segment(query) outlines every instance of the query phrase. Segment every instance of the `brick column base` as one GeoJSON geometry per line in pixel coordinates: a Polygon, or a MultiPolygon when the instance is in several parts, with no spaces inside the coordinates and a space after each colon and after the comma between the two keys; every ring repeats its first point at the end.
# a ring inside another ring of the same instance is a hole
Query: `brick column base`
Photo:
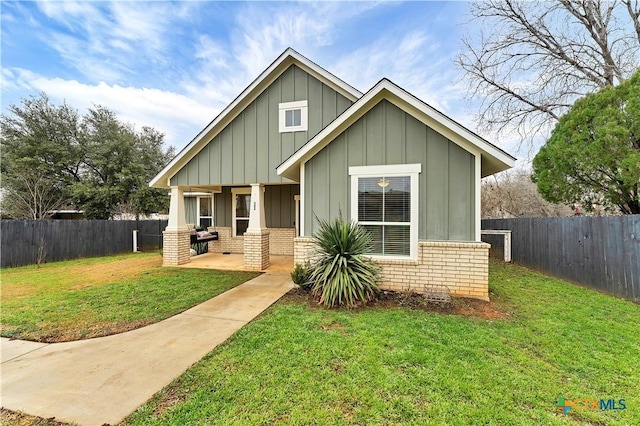
{"type": "Polygon", "coordinates": [[[269,231],[265,230],[257,232],[244,232],[244,265],[246,269],[258,271],[264,270],[268,268],[270,264],[269,251],[269,231]]]}
{"type": "Polygon", "coordinates": [[[163,266],[176,266],[190,262],[190,230],[170,231],[165,230],[163,233],[163,266]]]}

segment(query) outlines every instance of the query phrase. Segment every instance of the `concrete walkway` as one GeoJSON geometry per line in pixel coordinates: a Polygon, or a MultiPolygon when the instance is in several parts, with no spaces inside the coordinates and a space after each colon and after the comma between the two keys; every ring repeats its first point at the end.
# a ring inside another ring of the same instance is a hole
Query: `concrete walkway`
{"type": "Polygon", "coordinates": [[[1,359],[0,372],[1,406],[8,409],[47,418],[87,425],[117,424],[179,375],[267,308],[293,287],[289,274],[263,274],[202,304],[161,322],[136,330],[116,335],[75,342],[47,344],[1,339],[1,359]]]}

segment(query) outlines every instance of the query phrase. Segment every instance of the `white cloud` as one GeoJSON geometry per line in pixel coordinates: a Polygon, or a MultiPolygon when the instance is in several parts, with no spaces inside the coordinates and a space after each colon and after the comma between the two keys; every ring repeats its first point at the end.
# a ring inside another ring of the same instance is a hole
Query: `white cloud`
{"type": "MultiPolygon", "coordinates": [[[[232,100],[272,62],[288,47],[292,47],[313,60],[317,61],[316,54],[325,48],[335,46],[342,35],[341,25],[353,17],[373,8],[379,7],[380,3],[371,2],[345,3],[330,2],[308,3],[243,3],[229,19],[232,23],[229,39],[222,42],[205,35],[200,36],[195,47],[195,63],[184,76],[180,84],[185,93],[201,102],[212,103],[221,109],[232,100]]],[[[327,67],[326,63],[321,65],[327,67]]]]}
{"type": "Polygon", "coordinates": [[[109,3],[95,2],[56,2],[37,2],[40,10],[49,18],[66,27],[66,31],[52,29],[52,27],[41,28],[39,34],[41,41],[59,53],[61,57],[89,80],[95,82],[102,80],[113,81],[131,73],[134,64],[141,61],[162,62],[170,33],[175,27],[171,22],[184,14],[172,14],[173,9],[169,3],[157,2],[113,2],[109,3]]]}
{"type": "Polygon", "coordinates": [[[179,149],[186,144],[203,128],[212,120],[217,112],[213,107],[201,103],[182,94],[145,87],[125,87],[114,84],[110,85],[103,82],[92,85],[81,83],[75,80],[64,80],[60,78],[49,78],[24,69],[14,68],[12,69],[3,69],[2,91],[25,90],[32,93],[43,91],[56,103],[66,102],[83,113],[95,105],[102,105],[115,112],[121,120],[135,124],[138,129],[144,126],[150,126],[166,135],[165,141],[179,149]]]}
{"type": "Polygon", "coordinates": [[[461,119],[462,115],[458,110],[456,101],[460,91],[455,82],[455,74],[442,71],[451,68],[450,59],[440,51],[440,44],[423,30],[416,30],[406,34],[399,39],[393,36],[383,36],[371,43],[347,54],[338,60],[334,67],[337,74],[342,76],[353,85],[363,90],[369,89],[378,81],[383,78],[387,78],[409,91],[435,108],[461,119]]]}

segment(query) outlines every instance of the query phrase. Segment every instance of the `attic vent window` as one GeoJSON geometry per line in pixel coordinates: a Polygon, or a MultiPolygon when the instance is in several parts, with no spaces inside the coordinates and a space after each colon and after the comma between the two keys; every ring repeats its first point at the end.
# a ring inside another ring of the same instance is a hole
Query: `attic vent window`
{"type": "Polygon", "coordinates": [[[281,103],[279,105],[279,130],[281,133],[288,132],[307,131],[308,117],[308,103],[306,100],[300,101],[281,103]]]}

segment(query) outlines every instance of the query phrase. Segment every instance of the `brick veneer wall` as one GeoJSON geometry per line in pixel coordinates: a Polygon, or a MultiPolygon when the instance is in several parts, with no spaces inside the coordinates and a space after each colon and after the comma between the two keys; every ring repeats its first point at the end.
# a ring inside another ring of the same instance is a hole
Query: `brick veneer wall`
{"type": "MultiPolygon", "coordinates": [[[[295,228],[268,228],[269,234],[269,253],[272,255],[279,255],[294,256],[294,245],[293,241],[295,237],[295,228]]],[[[224,252],[239,253],[245,253],[245,248],[244,237],[232,237],[232,228],[228,227],[211,227],[207,229],[219,232],[219,240],[209,242],[209,252],[220,253],[224,252]]]]}
{"type": "Polygon", "coordinates": [[[219,235],[219,240],[209,242],[209,246],[208,248],[209,252],[220,253],[224,252],[237,253],[244,253],[244,237],[232,237],[232,227],[209,227],[208,230],[213,231],[217,231],[219,235]]]}
{"type": "MultiPolygon", "coordinates": [[[[488,291],[488,253],[490,245],[482,242],[442,242],[420,241],[418,245],[418,260],[395,260],[389,259],[377,260],[382,267],[382,279],[380,284],[381,288],[399,291],[410,291],[423,292],[426,286],[446,286],[452,296],[461,297],[469,297],[484,300],[489,300],[488,291]]],[[[313,243],[310,237],[299,237],[294,239],[294,263],[303,263],[313,255],[313,243]]]]}
{"type": "Polygon", "coordinates": [[[267,228],[270,233],[269,240],[269,251],[271,255],[275,255],[294,256],[294,240],[296,232],[295,228],[267,228]]]}
{"type": "Polygon", "coordinates": [[[425,291],[425,285],[446,286],[452,296],[477,298],[483,300],[489,300],[488,289],[488,251],[491,245],[480,242],[437,242],[423,241],[418,243],[418,257],[417,261],[401,260],[383,260],[379,261],[383,269],[381,287],[394,290],[410,290],[420,292],[425,291]]]}
{"type": "Polygon", "coordinates": [[[314,247],[313,239],[310,237],[295,237],[294,240],[294,265],[298,263],[304,264],[307,261],[313,261],[314,247]]]}
{"type": "Polygon", "coordinates": [[[163,231],[163,266],[175,266],[190,262],[190,230],[184,230],[182,231],[163,231]]]}

